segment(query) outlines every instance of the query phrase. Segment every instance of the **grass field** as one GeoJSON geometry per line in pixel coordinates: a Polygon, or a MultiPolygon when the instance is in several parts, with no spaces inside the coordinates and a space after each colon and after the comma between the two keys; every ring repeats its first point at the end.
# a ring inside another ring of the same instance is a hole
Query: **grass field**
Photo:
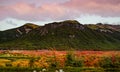
{"type": "Polygon", "coordinates": [[[120,72],[120,51],[66,51],[44,50],[0,50],[0,72],[33,72],[53,72],[57,71],[59,72],[60,69],[65,72],[107,72],[105,71],[112,72],[120,72]],[[42,70],[46,69],[45,70],[45,71],[42,70]]]}

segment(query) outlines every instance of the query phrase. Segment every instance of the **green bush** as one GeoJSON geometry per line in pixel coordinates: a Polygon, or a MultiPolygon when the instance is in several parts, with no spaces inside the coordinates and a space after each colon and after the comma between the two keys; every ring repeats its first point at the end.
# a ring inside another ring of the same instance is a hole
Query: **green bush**
{"type": "Polygon", "coordinates": [[[120,68],[120,57],[114,56],[116,57],[104,57],[100,62],[100,67],[107,68],[120,68]]]}
{"type": "Polygon", "coordinates": [[[83,61],[79,59],[76,58],[74,54],[75,53],[70,53],[72,52],[68,53],[67,52],[66,59],[66,63],[65,61],[66,65],[65,63],[66,66],[75,67],[82,67],[83,65],[83,61]]]}

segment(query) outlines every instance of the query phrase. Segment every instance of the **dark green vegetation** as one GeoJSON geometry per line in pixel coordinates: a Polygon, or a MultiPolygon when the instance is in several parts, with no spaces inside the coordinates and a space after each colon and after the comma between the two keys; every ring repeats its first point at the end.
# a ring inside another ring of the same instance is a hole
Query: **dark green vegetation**
{"type": "MultiPolygon", "coordinates": [[[[61,69],[65,72],[119,72],[120,70],[120,69],[116,69],[112,68],[108,69],[96,68],[87,68],[73,67],[69,67],[67,68],[66,68],[61,69]]],[[[48,69],[46,70],[48,71],[42,71],[42,69],[40,68],[32,68],[34,69],[30,68],[0,68],[0,72],[9,72],[7,71],[12,72],[31,72],[35,71],[40,72],[38,71],[47,72],[55,72],[56,70],[60,70],[58,69],[50,69],[52,68],[48,69]]]]}
{"type": "Polygon", "coordinates": [[[61,22],[56,22],[47,24],[44,26],[39,26],[32,24],[27,24],[18,28],[8,30],[0,32],[0,49],[49,49],[66,50],[72,49],[81,50],[120,50],[120,26],[118,25],[114,25],[102,24],[100,23],[95,25],[91,24],[87,25],[83,25],[78,22],[74,20],[69,20],[61,22]]]}

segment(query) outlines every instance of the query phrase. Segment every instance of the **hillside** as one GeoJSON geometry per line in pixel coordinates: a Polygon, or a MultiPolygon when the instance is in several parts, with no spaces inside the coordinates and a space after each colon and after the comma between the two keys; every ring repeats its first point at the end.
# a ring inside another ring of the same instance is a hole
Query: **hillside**
{"type": "Polygon", "coordinates": [[[55,22],[46,24],[43,26],[38,26],[34,24],[28,23],[23,26],[17,28],[4,31],[1,31],[0,34],[0,49],[49,49],[66,50],[74,49],[77,50],[120,50],[120,26],[118,25],[101,24],[101,23],[96,24],[92,24],[84,25],[79,23],[78,21],[74,20],[65,20],[67,21],[59,22],[55,22]]]}

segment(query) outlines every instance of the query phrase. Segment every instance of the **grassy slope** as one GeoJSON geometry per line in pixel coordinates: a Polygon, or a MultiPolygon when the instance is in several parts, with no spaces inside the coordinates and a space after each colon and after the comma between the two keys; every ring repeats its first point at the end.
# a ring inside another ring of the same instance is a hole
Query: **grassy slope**
{"type": "Polygon", "coordinates": [[[60,27],[56,29],[51,29],[47,30],[49,31],[46,35],[42,36],[40,35],[39,31],[34,31],[23,37],[16,40],[12,41],[5,43],[7,42],[0,44],[1,48],[2,47],[10,49],[49,49],[54,48],[58,50],[67,50],[71,49],[84,50],[120,50],[120,44],[119,46],[120,40],[118,39],[120,35],[120,34],[115,32],[116,33],[112,34],[108,33],[108,34],[103,32],[99,32],[97,31],[86,27],[84,30],[80,30],[73,28],[65,26],[61,27],[60,27]],[[70,38],[69,35],[73,35],[75,36],[74,38],[70,38]]]}

